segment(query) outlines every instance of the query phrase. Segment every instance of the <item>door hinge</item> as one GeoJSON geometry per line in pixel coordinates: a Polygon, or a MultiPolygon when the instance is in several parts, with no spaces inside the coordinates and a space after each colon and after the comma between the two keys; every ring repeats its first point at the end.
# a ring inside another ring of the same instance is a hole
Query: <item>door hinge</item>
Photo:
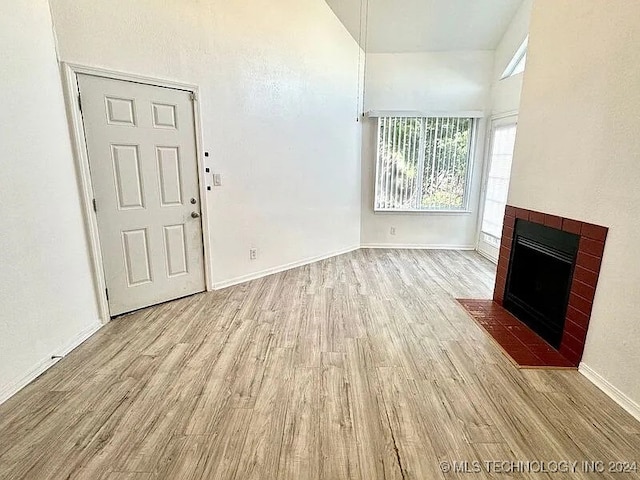
{"type": "Polygon", "coordinates": [[[92,198],[92,203],[94,212],[97,212],[97,203],[95,197],[93,200],[92,198]]]}
{"type": "Polygon", "coordinates": [[[105,293],[107,301],[109,300],[108,288],[105,288],[105,293]]]}
{"type": "Polygon", "coordinates": [[[197,99],[196,95],[194,95],[196,94],[192,92],[191,91],[190,96],[191,101],[196,101],[197,99]]]}
{"type": "Polygon", "coordinates": [[[82,104],[81,95],[82,94],[78,93],[78,104],[80,112],[82,113],[82,104]]]}

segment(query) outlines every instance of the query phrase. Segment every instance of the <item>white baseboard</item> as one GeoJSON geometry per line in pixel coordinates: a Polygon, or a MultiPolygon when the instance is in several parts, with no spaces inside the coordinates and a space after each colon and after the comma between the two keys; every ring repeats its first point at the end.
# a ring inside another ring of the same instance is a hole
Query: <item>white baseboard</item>
{"type": "Polygon", "coordinates": [[[491,262],[497,266],[498,260],[485,252],[479,249],[476,249],[477,253],[491,262]]]}
{"type": "Polygon", "coordinates": [[[57,363],[61,359],[51,359],[53,355],[64,357],[100,329],[104,325],[99,322],[84,330],[77,335],[60,350],[53,352],[35,365],[26,373],[20,378],[0,388],[0,405],[34,380],[48,369],[57,363]]]}
{"type": "Polygon", "coordinates": [[[359,245],[353,246],[321,255],[307,258],[297,261],[282,265],[257,272],[237,277],[219,282],[214,282],[213,287],[214,291],[243,283],[287,270],[319,261],[336,256],[348,253],[360,249],[359,245]]]}
{"type": "Polygon", "coordinates": [[[372,249],[413,249],[436,250],[474,250],[477,248],[472,245],[461,245],[439,244],[406,244],[384,243],[369,243],[361,245],[361,248],[372,249]]]}
{"type": "Polygon", "coordinates": [[[581,362],[579,366],[578,371],[628,412],[638,420],[640,421],[640,405],[626,395],[590,367],[581,362]]]}

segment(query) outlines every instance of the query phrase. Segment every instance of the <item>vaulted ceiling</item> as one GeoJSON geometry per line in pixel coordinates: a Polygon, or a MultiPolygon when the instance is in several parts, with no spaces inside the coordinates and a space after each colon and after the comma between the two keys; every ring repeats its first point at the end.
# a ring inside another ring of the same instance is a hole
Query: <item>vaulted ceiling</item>
{"type": "Polygon", "coordinates": [[[326,0],[329,5],[351,34],[368,53],[389,53],[431,51],[473,50],[494,50],[523,0],[326,0]],[[364,27],[367,18],[368,27],[364,27]]]}

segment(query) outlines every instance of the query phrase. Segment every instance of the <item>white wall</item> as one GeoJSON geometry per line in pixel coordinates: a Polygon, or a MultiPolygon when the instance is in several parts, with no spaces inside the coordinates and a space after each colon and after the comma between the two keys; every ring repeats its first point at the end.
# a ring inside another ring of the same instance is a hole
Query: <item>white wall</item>
{"type": "Polygon", "coordinates": [[[3,52],[0,68],[0,103],[2,107],[0,125],[0,144],[3,150],[0,184],[0,208],[2,223],[0,230],[0,271],[0,402],[45,368],[52,364],[51,355],[62,353],[99,325],[97,308],[75,173],[54,46],[54,40],[47,0],[33,0],[26,2],[2,2],[0,9],[0,42],[3,52]]]}
{"type": "MultiPolygon", "coordinates": [[[[365,110],[398,110],[453,111],[479,110],[488,112],[493,61],[493,51],[475,51],[471,52],[440,52],[385,54],[368,54],[365,83],[365,110]]],[[[478,133],[478,147],[474,161],[469,205],[471,213],[373,213],[376,151],[376,119],[368,119],[363,122],[362,167],[362,215],[361,240],[363,245],[388,246],[412,246],[457,248],[464,247],[475,247],[479,190],[482,168],[485,120],[481,121],[478,133]],[[390,235],[391,227],[396,227],[396,236],[390,235]]]]}
{"type": "Polygon", "coordinates": [[[358,246],[360,242],[360,191],[359,126],[357,116],[359,47],[323,0],[277,0],[186,2],[178,0],[51,0],[61,60],[200,85],[204,147],[211,152],[211,170],[222,174],[223,185],[208,194],[214,282],[222,284],[246,278],[266,270],[358,246]],[[249,248],[258,248],[258,260],[249,261],[249,248]]]}
{"type": "Polygon", "coordinates": [[[583,360],[585,365],[636,404],[636,413],[640,414],[640,249],[640,187],[640,96],[637,89],[640,84],[640,29],[637,21],[640,16],[640,3],[636,0],[588,0],[581,2],[578,15],[574,0],[536,0],[532,15],[528,64],[525,74],[509,202],[513,205],[610,227],[583,360]]]}
{"type": "Polygon", "coordinates": [[[533,0],[524,0],[504,34],[495,51],[495,56],[493,76],[491,110],[493,116],[515,111],[519,109],[522,85],[523,74],[521,73],[501,80],[501,76],[529,32],[530,19],[533,0]]]}

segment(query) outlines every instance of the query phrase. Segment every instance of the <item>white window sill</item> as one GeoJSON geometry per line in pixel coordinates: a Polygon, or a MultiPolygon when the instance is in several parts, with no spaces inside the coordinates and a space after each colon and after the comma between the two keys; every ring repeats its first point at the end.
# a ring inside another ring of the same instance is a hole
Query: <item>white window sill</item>
{"type": "Polygon", "coordinates": [[[374,214],[398,214],[439,215],[468,215],[474,212],[470,210],[411,210],[413,209],[401,210],[396,209],[390,210],[378,209],[374,209],[374,214]]]}

